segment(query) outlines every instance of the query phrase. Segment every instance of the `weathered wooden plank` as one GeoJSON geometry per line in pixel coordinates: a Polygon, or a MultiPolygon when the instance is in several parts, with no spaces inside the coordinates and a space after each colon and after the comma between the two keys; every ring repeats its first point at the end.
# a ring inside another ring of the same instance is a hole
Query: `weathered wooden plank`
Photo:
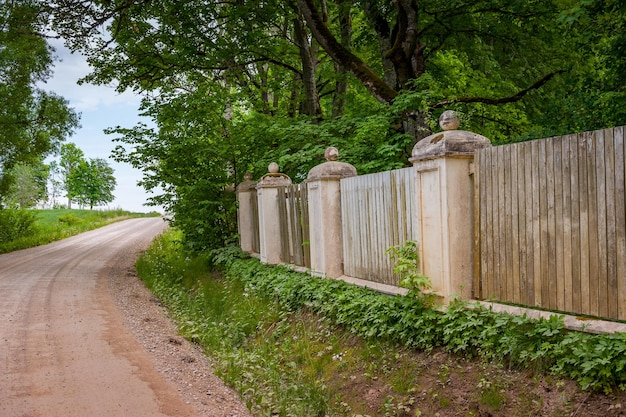
{"type": "Polygon", "coordinates": [[[526,261],[523,266],[526,275],[525,282],[524,304],[533,306],[535,303],[534,262],[533,239],[533,209],[534,205],[533,184],[533,178],[536,177],[532,159],[532,142],[524,143],[524,157],[521,162],[524,167],[524,188],[519,192],[523,193],[524,201],[524,205],[522,209],[524,213],[524,229],[525,239],[522,243],[526,261]]]}
{"type": "Polygon", "coordinates": [[[563,183],[563,162],[562,143],[565,138],[559,137],[553,139],[554,163],[554,206],[555,230],[554,234],[555,252],[555,265],[553,282],[555,287],[551,289],[554,293],[555,308],[562,311],[565,307],[565,294],[564,285],[565,281],[564,270],[564,232],[563,183]]]}
{"type": "Polygon", "coordinates": [[[250,202],[252,214],[252,220],[253,236],[252,249],[256,254],[260,253],[260,227],[259,223],[258,200],[258,196],[256,191],[250,193],[250,202]]]}
{"type": "Polygon", "coordinates": [[[579,179],[580,235],[580,241],[581,249],[580,253],[581,265],[580,273],[581,287],[581,308],[580,312],[586,314],[590,314],[590,242],[589,231],[590,179],[588,173],[588,157],[591,138],[590,133],[584,133],[579,136],[578,150],[579,164],[579,179]]]}
{"type": "Polygon", "coordinates": [[[482,245],[481,236],[481,218],[482,214],[481,205],[481,186],[480,182],[481,176],[481,167],[482,157],[480,152],[475,151],[474,155],[472,183],[473,187],[473,235],[474,242],[473,247],[472,289],[471,296],[475,299],[481,299],[481,264],[482,245]]]}
{"type": "Polygon", "coordinates": [[[300,188],[302,197],[301,201],[302,207],[302,217],[303,239],[304,261],[304,266],[310,269],[311,265],[310,240],[309,214],[308,191],[307,184],[302,184],[300,188]]]}
{"type": "Polygon", "coordinates": [[[494,182],[496,176],[494,164],[495,149],[484,150],[485,162],[488,170],[483,177],[485,185],[485,190],[484,205],[486,222],[485,227],[486,232],[485,234],[488,238],[487,244],[486,263],[486,268],[483,269],[483,281],[482,286],[483,290],[482,299],[489,299],[494,297],[494,284],[496,267],[497,267],[496,255],[493,249],[495,242],[495,233],[493,213],[494,209],[494,199],[497,200],[494,195],[495,191],[494,182]]]}
{"type": "Polygon", "coordinates": [[[376,219],[380,227],[381,239],[378,245],[377,252],[380,261],[378,275],[380,276],[383,283],[389,284],[390,280],[388,275],[387,267],[389,264],[389,257],[384,252],[390,245],[390,240],[389,227],[390,219],[389,212],[391,209],[388,190],[389,184],[389,172],[385,172],[384,175],[377,176],[377,189],[381,211],[377,213],[377,217],[376,219]]]}
{"type": "Polygon", "coordinates": [[[547,208],[547,225],[545,239],[542,243],[547,245],[547,273],[543,276],[544,290],[543,294],[549,298],[543,300],[545,306],[553,309],[557,309],[556,295],[557,297],[556,284],[556,246],[555,231],[556,227],[555,210],[555,188],[554,151],[554,139],[545,139],[546,151],[546,186],[547,208]]]}
{"type": "Polygon", "coordinates": [[[519,213],[520,209],[519,207],[518,194],[520,183],[518,169],[518,161],[519,157],[518,153],[519,145],[515,143],[510,149],[510,159],[511,179],[509,187],[510,191],[511,207],[511,240],[510,251],[512,270],[511,278],[512,280],[511,286],[513,299],[511,300],[515,303],[521,303],[520,268],[520,252],[519,213]]]}
{"type": "Polygon", "coordinates": [[[581,171],[581,159],[579,156],[579,138],[576,134],[570,137],[570,144],[569,148],[570,154],[570,170],[571,220],[570,224],[571,230],[571,242],[572,286],[571,290],[572,306],[572,311],[582,313],[581,280],[581,261],[582,257],[581,242],[581,234],[580,195],[582,184],[586,179],[578,176],[581,171]]]}
{"type": "Polygon", "coordinates": [[[383,175],[378,175],[378,190],[382,211],[377,214],[377,220],[381,228],[381,240],[378,247],[378,254],[380,262],[379,270],[378,274],[382,277],[382,283],[391,284],[393,279],[391,275],[390,259],[385,253],[386,249],[391,246],[390,232],[391,224],[391,218],[390,213],[392,209],[391,205],[389,189],[390,183],[390,176],[388,171],[383,175]]]}
{"type": "Polygon", "coordinates": [[[595,163],[596,169],[596,185],[597,229],[597,260],[598,264],[597,297],[597,311],[600,316],[606,317],[608,313],[607,298],[607,201],[606,166],[605,140],[603,131],[596,131],[595,163]]]}
{"type": "Polygon", "coordinates": [[[573,278],[572,273],[572,264],[575,258],[572,254],[572,195],[571,191],[572,161],[573,157],[569,147],[572,142],[572,136],[564,136],[561,141],[562,169],[561,174],[562,200],[562,244],[561,263],[562,267],[563,301],[563,309],[570,312],[573,304],[572,297],[573,278]]]}
{"type": "Polygon", "coordinates": [[[588,211],[589,229],[589,265],[590,269],[589,294],[589,314],[595,315],[599,314],[598,296],[599,282],[600,278],[599,271],[599,241],[598,208],[598,188],[597,184],[598,168],[596,161],[597,131],[591,132],[590,139],[587,143],[588,152],[587,156],[589,203],[588,211]]]}
{"type": "Polygon", "coordinates": [[[524,144],[524,169],[525,185],[524,189],[525,209],[525,229],[526,240],[525,244],[526,254],[526,262],[525,266],[526,272],[526,304],[531,306],[535,304],[534,286],[534,271],[535,257],[533,235],[533,227],[535,220],[533,216],[533,211],[538,202],[535,201],[535,195],[533,192],[533,181],[536,181],[536,166],[533,165],[532,153],[533,143],[529,142],[524,144]]]}
{"type": "Polygon", "coordinates": [[[527,259],[528,249],[526,245],[526,198],[525,194],[526,186],[526,175],[525,164],[527,144],[521,143],[517,146],[517,183],[515,187],[517,195],[517,222],[516,226],[518,231],[518,241],[517,250],[518,254],[519,294],[519,304],[528,304],[528,280],[527,259]]]}
{"type": "Polygon", "coordinates": [[[342,224],[342,244],[344,265],[343,266],[345,275],[350,275],[351,271],[352,260],[351,258],[353,254],[352,247],[353,243],[352,228],[352,220],[350,219],[348,214],[353,206],[351,200],[351,194],[348,190],[348,183],[346,179],[342,179],[340,182],[340,189],[342,224]]]}
{"type": "Polygon", "coordinates": [[[616,233],[616,293],[618,301],[618,319],[622,320],[626,320],[626,207],[625,195],[626,169],[625,157],[626,155],[626,141],[624,138],[626,127],[622,126],[614,129],[615,153],[615,189],[616,225],[615,229],[616,233]]]}
{"type": "Polygon", "coordinates": [[[545,152],[542,151],[541,145],[541,141],[531,141],[532,161],[532,165],[534,168],[532,179],[532,192],[533,198],[532,217],[533,231],[532,235],[533,255],[533,288],[534,306],[542,306],[542,288],[541,284],[542,274],[541,231],[541,221],[540,217],[541,213],[541,181],[542,171],[541,166],[545,167],[545,163],[540,165],[542,153],[545,160],[545,152]]]}
{"type": "Polygon", "coordinates": [[[605,191],[604,193],[606,204],[606,286],[604,292],[606,295],[606,301],[600,303],[606,306],[606,317],[617,319],[618,315],[617,284],[616,267],[617,269],[616,238],[616,229],[617,225],[616,218],[616,182],[615,171],[616,167],[615,156],[615,146],[613,133],[613,129],[606,129],[603,131],[604,141],[604,153],[603,158],[605,166],[605,191]]]}
{"type": "Polygon", "coordinates": [[[389,187],[391,207],[390,208],[390,213],[391,233],[389,237],[391,245],[397,245],[401,243],[402,229],[402,225],[399,219],[400,208],[399,203],[401,198],[400,196],[399,183],[398,179],[399,173],[394,172],[390,172],[390,187],[389,187]]]}
{"type": "Polygon", "coordinates": [[[502,164],[501,175],[503,178],[504,184],[502,189],[502,193],[504,198],[504,205],[500,207],[504,208],[503,216],[504,218],[504,244],[501,249],[504,253],[504,275],[502,276],[505,286],[501,299],[504,300],[512,300],[514,295],[513,286],[512,230],[512,209],[511,204],[512,200],[511,196],[512,192],[512,180],[511,157],[512,146],[501,146],[502,156],[502,164]]]}
{"type": "Polygon", "coordinates": [[[497,161],[498,183],[497,182],[498,206],[501,214],[498,217],[498,247],[499,256],[498,267],[499,265],[498,276],[496,277],[497,291],[497,297],[499,300],[506,299],[507,287],[506,244],[506,215],[502,215],[502,211],[506,206],[506,188],[504,168],[504,151],[505,147],[500,146],[496,148],[497,150],[497,161]]]}
{"type": "Polygon", "coordinates": [[[498,168],[497,147],[492,149],[490,156],[491,176],[489,193],[490,192],[489,198],[490,214],[489,218],[490,224],[491,248],[491,272],[488,299],[497,299],[498,282],[500,271],[500,256],[498,248],[499,244],[499,217],[498,219],[499,209],[498,182],[498,168]]]}
{"type": "Polygon", "coordinates": [[[277,198],[279,217],[279,234],[278,238],[280,239],[281,247],[280,261],[286,263],[291,263],[289,243],[290,243],[287,207],[286,191],[285,187],[278,187],[277,194],[277,198]]]}
{"type": "Polygon", "coordinates": [[[490,248],[490,243],[492,242],[490,226],[490,206],[488,198],[490,189],[489,185],[491,181],[490,150],[486,149],[477,151],[480,156],[480,163],[476,166],[480,173],[479,181],[478,183],[480,196],[480,200],[479,204],[480,208],[480,228],[478,232],[480,236],[481,247],[480,252],[480,260],[481,264],[480,269],[479,284],[477,288],[479,292],[478,299],[484,299],[488,297],[488,287],[491,271],[493,265],[490,248]]]}
{"type": "Polygon", "coordinates": [[[539,233],[540,272],[538,277],[534,277],[536,286],[534,295],[539,297],[535,301],[539,301],[538,306],[547,308],[550,304],[549,289],[547,284],[548,280],[549,267],[548,254],[549,247],[548,242],[548,168],[547,170],[548,158],[546,152],[546,140],[540,140],[539,145],[539,233]]]}
{"type": "Polygon", "coordinates": [[[362,273],[359,277],[366,279],[369,279],[370,275],[369,271],[371,271],[374,266],[372,256],[371,240],[376,239],[376,225],[372,223],[372,195],[369,178],[372,178],[368,175],[363,177],[364,182],[365,212],[365,220],[364,224],[366,227],[366,233],[363,240],[363,256],[362,260],[363,264],[363,269],[362,273]]]}

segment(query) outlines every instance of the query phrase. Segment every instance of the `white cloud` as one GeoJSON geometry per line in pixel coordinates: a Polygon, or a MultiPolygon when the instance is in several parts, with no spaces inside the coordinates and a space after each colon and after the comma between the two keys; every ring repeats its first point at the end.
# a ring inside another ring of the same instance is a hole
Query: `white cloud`
{"type": "Polygon", "coordinates": [[[131,92],[118,93],[113,86],[103,86],[84,83],[79,86],[78,81],[90,73],[91,69],[82,55],[78,53],[72,53],[63,44],[61,40],[54,39],[49,42],[55,49],[56,60],[54,64],[54,75],[44,84],[40,86],[46,90],[54,92],[69,100],[77,111],[93,110],[103,106],[128,105],[139,106],[140,99],[137,95],[131,92]]]}
{"type": "Polygon", "coordinates": [[[112,141],[113,136],[104,134],[103,129],[118,126],[131,128],[141,120],[147,122],[139,116],[138,108],[140,103],[140,97],[131,92],[117,93],[113,87],[88,84],[79,85],[77,81],[92,71],[82,55],[70,52],[59,39],[50,42],[56,50],[58,58],[55,62],[53,76],[40,87],[47,91],[51,91],[67,99],[71,107],[81,113],[81,127],[67,140],[76,144],[85,154],[85,158],[106,158],[114,170],[118,185],[114,193],[116,199],[108,207],[137,211],[149,211],[155,209],[142,206],[150,195],[136,184],[143,174],[127,164],[116,163],[110,159],[111,152],[117,144],[112,141]]]}

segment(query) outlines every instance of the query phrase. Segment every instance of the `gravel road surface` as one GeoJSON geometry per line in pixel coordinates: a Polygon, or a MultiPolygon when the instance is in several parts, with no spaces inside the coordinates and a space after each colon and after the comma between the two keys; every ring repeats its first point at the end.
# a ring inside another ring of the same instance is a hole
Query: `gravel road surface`
{"type": "Polygon", "coordinates": [[[100,417],[217,416],[244,417],[249,415],[235,393],[225,387],[211,372],[210,365],[200,350],[178,336],[174,326],[158,303],[134,275],[134,263],[140,253],[167,225],[158,217],[123,221],[52,244],[0,256],[0,417],[100,417]]]}

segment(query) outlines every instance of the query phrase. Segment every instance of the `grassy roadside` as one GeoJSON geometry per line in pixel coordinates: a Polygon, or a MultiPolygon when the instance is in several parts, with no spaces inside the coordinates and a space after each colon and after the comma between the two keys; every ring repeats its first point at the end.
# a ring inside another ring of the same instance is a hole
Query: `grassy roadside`
{"type": "Polygon", "coordinates": [[[114,222],[132,218],[152,216],[158,216],[161,214],[155,213],[135,213],[122,210],[92,210],[70,209],[55,209],[53,210],[32,210],[31,212],[35,215],[36,219],[32,233],[25,237],[20,238],[7,242],[0,243],[0,253],[5,253],[21,249],[42,245],[69,237],[83,232],[95,229],[114,222]]]}
{"type": "MultiPolygon", "coordinates": [[[[235,252],[223,254],[222,259],[228,259],[224,274],[214,273],[204,258],[187,258],[181,250],[177,233],[171,230],[157,240],[137,263],[138,273],[178,322],[181,334],[204,348],[218,375],[238,392],[255,416],[307,416],[596,416],[621,415],[626,407],[626,393],[605,380],[604,392],[582,390],[579,384],[557,372],[558,359],[552,349],[564,351],[571,342],[587,356],[582,369],[587,372],[604,363],[602,371],[619,382],[625,344],[621,338],[574,336],[562,335],[563,339],[555,339],[561,330],[557,322],[532,323],[521,319],[514,322],[497,316],[494,322],[485,314],[451,312],[444,318],[434,315],[414,300],[386,297],[336,281],[318,279],[277,268],[261,267],[256,260],[238,259],[235,252]],[[397,327],[408,341],[411,328],[426,333],[415,342],[399,342],[394,329],[386,326],[388,318],[408,318],[397,327]],[[510,352],[517,349],[524,363],[514,360],[510,352]],[[514,333],[515,322],[521,325],[523,333],[514,333]],[[498,349],[508,349],[510,356],[500,355],[498,349]],[[431,328],[427,320],[438,320],[431,328]],[[610,359],[613,351],[619,360],[610,359]]],[[[564,361],[575,371],[580,364],[564,361]]]]}

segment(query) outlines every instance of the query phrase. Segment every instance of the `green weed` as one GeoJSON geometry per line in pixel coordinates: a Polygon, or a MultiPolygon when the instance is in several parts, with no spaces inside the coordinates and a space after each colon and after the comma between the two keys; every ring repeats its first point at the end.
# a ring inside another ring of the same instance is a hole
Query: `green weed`
{"type": "MultiPolygon", "coordinates": [[[[69,237],[79,233],[95,229],[111,223],[117,221],[135,217],[158,216],[158,213],[143,214],[139,213],[133,213],[121,210],[82,210],[57,209],[53,210],[21,210],[22,214],[19,219],[30,219],[30,226],[26,228],[22,226],[17,228],[18,232],[9,236],[2,236],[2,231],[9,228],[0,227],[0,253],[4,253],[36,246],[42,245],[69,237]]],[[[0,226],[4,221],[0,219],[0,226]]],[[[6,209],[1,212],[8,212],[6,209]]]]}

